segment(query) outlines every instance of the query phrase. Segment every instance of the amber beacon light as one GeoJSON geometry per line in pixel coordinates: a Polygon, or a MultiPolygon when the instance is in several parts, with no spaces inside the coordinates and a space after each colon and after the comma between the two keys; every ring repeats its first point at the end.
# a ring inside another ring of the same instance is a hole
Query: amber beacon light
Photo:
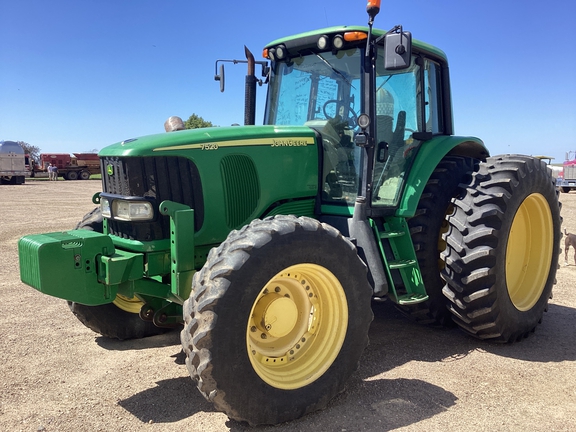
{"type": "Polygon", "coordinates": [[[373,20],[375,16],[379,13],[380,9],[381,0],[368,0],[367,6],[366,8],[367,12],[371,19],[372,20],[373,20]]]}

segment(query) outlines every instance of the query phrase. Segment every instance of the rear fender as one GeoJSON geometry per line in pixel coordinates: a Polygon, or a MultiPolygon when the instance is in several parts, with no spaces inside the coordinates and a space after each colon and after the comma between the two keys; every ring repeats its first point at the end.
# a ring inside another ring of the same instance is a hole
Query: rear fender
{"type": "Polygon", "coordinates": [[[473,137],[439,136],[422,143],[409,173],[396,215],[400,217],[410,217],[414,216],[419,201],[424,188],[430,177],[442,159],[447,155],[471,157],[481,160],[485,160],[490,154],[480,139],[473,137]]]}

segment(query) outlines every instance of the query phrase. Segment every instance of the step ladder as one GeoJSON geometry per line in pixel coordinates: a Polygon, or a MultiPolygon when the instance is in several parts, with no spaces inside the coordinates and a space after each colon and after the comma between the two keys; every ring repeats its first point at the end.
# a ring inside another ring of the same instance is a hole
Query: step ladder
{"type": "Polygon", "coordinates": [[[370,220],[372,227],[379,242],[379,246],[383,261],[389,288],[389,296],[399,305],[411,305],[427,301],[429,297],[426,292],[406,219],[399,217],[384,217],[381,224],[377,224],[374,220],[370,220]],[[397,285],[398,278],[394,274],[399,274],[403,285],[402,291],[397,285]]]}

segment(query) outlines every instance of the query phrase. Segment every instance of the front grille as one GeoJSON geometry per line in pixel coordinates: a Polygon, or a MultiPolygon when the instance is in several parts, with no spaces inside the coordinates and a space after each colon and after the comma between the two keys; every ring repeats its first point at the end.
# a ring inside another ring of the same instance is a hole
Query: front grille
{"type": "MultiPolygon", "coordinates": [[[[187,205],[194,210],[195,222],[195,232],[201,228],[204,217],[204,208],[201,182],[198,170],[195,164],[187,158],[172,156],[161,157],[102,157],[100,162],[102,174],[103,192],[118,195],[130,197],[145,197],[154,201],[156,210],[162,201],[169,200],[187,205]]],[[[128,222],[109,220],[108,225],[109,233],[127,239],[142,241],[149,241],[170,238],[170,225],[169,216],[164,216],[158,213],[155,221],[133,222],[128,222]]]]}

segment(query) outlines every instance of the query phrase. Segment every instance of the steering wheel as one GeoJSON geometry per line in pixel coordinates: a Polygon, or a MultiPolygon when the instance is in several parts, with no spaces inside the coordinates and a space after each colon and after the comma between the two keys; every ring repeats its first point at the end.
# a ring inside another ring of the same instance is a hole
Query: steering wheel
{"type": "Polygon", "coordinates": [[[331,104],[336,104],[336,116],[339,116],[338,111],[342,109],[345,111],[342,117],[346,119],[349,127],[354,128],[357,123],[357,115],[353,109],[349,105],[345,105],[340,102],[342,101],[334,100],[329,100],[324,103],[322,110],[324,115],[326,119],[332,119],[336,117],[330,116],[327,112],[327,106],[331,104]]]}

